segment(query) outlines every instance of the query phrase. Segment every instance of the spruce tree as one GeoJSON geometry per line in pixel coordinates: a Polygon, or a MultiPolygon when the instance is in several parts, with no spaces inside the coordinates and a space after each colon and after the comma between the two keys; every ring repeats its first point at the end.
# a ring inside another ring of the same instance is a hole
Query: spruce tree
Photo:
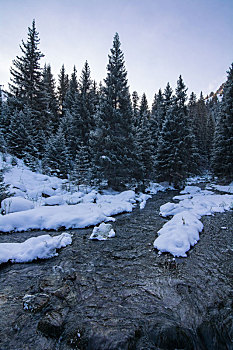
{"type": "Polygon", "coordinates": [[[44,127],[46,128],[46,132],[48,136],[49,136],[57,130],[59,124],[58,109],[58,102],[56,97],[55,88],[55,80],[52,74],[50,65],[45,65],[44,68],[42,76],[42,96],[43,110],[40,112],[42,113],[45,120],[44,123],[44,127]]]}
{"type": "Polygon", "coordinates": [[[225,83],[223,91],[223,96],[221,104],[220,110],[217,121],[214,142],[212,165],[215,174],[220,177],[225,178],[231,181],[233,177],[233,62],[229,69],[226,83],[225,83]]]}
{"type": "Polygon", "coordinates": [[[44,156],[42,160],[42,166],[45,172],[51,175],[55,175],[62,178],[67,178],[67,176],[70,172],[70,161],[68,149],[67,150],[65,139],[61,129],[59,128],[56,134],[50,137],[46,146],[45,152],[44,156]]]}
{"type": "Polygon", "coordinates": [[[79,113],[80,117],[79,119],[80,125],[78,126],[79,130],[79,135],[82,143],[88,145],[89,135],[90,130],[93,125],[93,117],[95,110],[95,105],[96,101],[95,100],[96,96],[93,90],[93,83],[90,76],[90,68],[87,61],[86,61],[83,68],[79,82],[79,89],[80,93],[79,98],[79,113]]]}
{"type": "Polygon", "coordinates": [[[19,111],[15,110],[14,114],[12,115],[11,120],[8,131],[7,136],[8,149],[10,153],[20,158],[24,158],[26,153],[30,153],[35,156],[38,156],[38,151],[35,145],[35,140],[32,136],[32,131],[31,116],[30,111],[25,108],[24,111],[19,111]]]}
{"type": "Polygon", "coordinates": [[[97,131],[94,135],[96,151],[95,163],[103,177],[107,180],[109,185],[118,188],[123,183],[131,180],[133,173],[133,149],[132,126],[132,109],[127,80],[127,74],[124,62],[124,55],[120,48],[121,44],[117,32],[114,38],[108,65],[107,66],[107,75],[103,88],[103,92],[98,113],[98,120],[97,131]]]}
{"type": "Polygon", "coordinates": [[[159,181],[167,181],[174,184],[176,186],[180,186],[189,174],[196,171],[196,160],[197,156],[195,146],[194,137],[191,131],[187,115],[187,107],[185,103],[187,98],[186,89],[181,75],[177,83],[176,94],[174,102],[167,111],[158,143],[158,148],[155,165],[156,169],[156,176],[159,181]]]}
{"type": "Polygon", "coordinates": [[[72,175],[72,179],[75,184],[79,186],[83,184],[84,185],[89,185],[91,181],[92,176],[91,169],[90,158],[88,150],[88,147],[86,146],[81,142],[79,146],[79,150],[77,152],[74,163],[72,175]]]}
{"type": "Polygon", "coordinates": [[[64,105],[64,109],[70,111],[71,113],[73,109],[77,102],[79,93],[78,88],[77,71],[75,66],[74,65],[73,71],[70,78],[68,88],[65,96],[64,105]]]}
{"type": "Polygon", "coordinates": [[[59,112],[61,115],[62,117],[64,114],[64,103],[66,94],[68,89],[69,83],[69,78],[67,73],[66,75],[64,64],[63,64],[58,77],[58,84],[57,91],[59,107],[59,112]]]}
{"type": "Polygon", "coordinates": [[[161,131],[163,123],[165,118],[165,114],[164,97],[162,93],[161,88],[156,96],[155,94],[154,100],[152,106],[152,113],[153,119],[157,121],[159,132],[161,131]]]}
{"type": "Polygon", "coordinates": [[[9,185],[6,185],[4,181],[4,178],[3,171],[1,168],[0,173],[0,205],[1,207],[1,202],[6,198],[10,197],[12,195],[9,192],[9,185]]]}
{"type": "Polygon", "coordinates": [[[39,37],[39,33],[36,31],[35,20],[33,20],[31,28],[28,28],[28,38],[26,43],[22,39],[22,44],[20,47],[23,55],[21,57],[17,56],[15,60],[13,60],[13,65],[10,70],[11,76],[11,84],[9,84],[10,91],[15,98],[16,103],[18,108],[22,109],[26,105],[32,109],[36,111],[40,111],[41,83],[41,74],[40,59],[44,56],[39,49],[39,45],[40,41],[39,37]]]}
{"type": "Polygon", "coordinates": [[[133,116],[133,121],[134,127],[138,127],[137,126],[139,122],[139,105],[138,107],[139,97],[137,91],[134,91],[132,94],[132,100],[133,116]]]}

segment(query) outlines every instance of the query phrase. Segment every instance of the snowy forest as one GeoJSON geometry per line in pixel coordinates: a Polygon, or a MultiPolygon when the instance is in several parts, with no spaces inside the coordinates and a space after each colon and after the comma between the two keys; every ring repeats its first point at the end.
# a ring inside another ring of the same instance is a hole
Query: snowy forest
{"type": "Polygon", "coordinates": [[[54,78],[50,64],[41,65],[41,59],[44,55],[39,48],[40,40],[34,20],[28,30],[28,38],[19,46],[23,55],[15,57],[10,71],[11,79],[8,92],[0,91],[0,113],[1,117],[0,130],[0,152],[8,153],[23,160],[31,169],[62,178],[68,178],[76,184],[96,184],[104,182],[114,189],[123,189],[127,183],[145,184],[148,180],[167,181],[176,187],[180,187],[188,176],[201,173],[207,170],[220,178],[231,180],[233,175],[233,65],[229,68],[227,80],[223,85],[222,95],[213,93],[205,98],[202,93],[197,97],[193,91],[188,97],[186,84],[180,74],[174,92],[168,82],[166,88],[155,93],[152,107],[149,106],[145,92],[140,98],[136,91],[129,92],[126,69],[119,34],[115,34],[109,56],[106,78],[99,85],[92,79],[89,65],[86,61],[79,77],[75,66],[70,77],[66,72],[65,65],[62,65],[57,82],[54,78]]]}

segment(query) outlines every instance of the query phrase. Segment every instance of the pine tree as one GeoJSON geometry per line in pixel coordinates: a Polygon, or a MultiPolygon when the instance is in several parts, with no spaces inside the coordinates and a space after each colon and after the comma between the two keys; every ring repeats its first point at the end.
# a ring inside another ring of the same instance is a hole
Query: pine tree
{"type": "Polygon", "coordinates": [[[170,82],[168,82],[163,94],[164,99],[163,97],[164,113],[164,119],[166,114],[166,113],[169,109],[173,103],[174,102],[173,99],[173,91],[169,83],[170,82]]]}
{"type": "Polygon", "coordinates": [[[158,150],[156,160],[156,176],[159,181],[167,181],[174,184],[175,186],[179,186],[190,173],[195,172],[196,168],[196,157],[197,157],[194,140],[194,136],[192,135],[187,115],[187,107],[185,103],[187,98],[186,90],[182,77],[180,76],[177,84],[175,101],[170,106],[167,112],[159,139],[158,144],[158,150]]]}
{"type": "Polygon", "coordinates": [[[233,62],[230,68],[229,68],[227,80],[224,86],[223,95],[219,114],[216,126],[214,141],[213,156],[212,161],[212,165],[214,172],[217,176],[226,178],[228,180],[232,180],[233,176],[233,62]]]}
{"type": "Polygon", "coordinates": [[[76,157],[74,163],[74,169],[72,175],[72,179],[76,185],[80,186],[81,184],[85,185],[89,185],[91,181],[92,176],[91,172],[90,155],[89,157],[88,147],[86,146],[81,142],[79,146],[79,150],[77,152],[76,157]]]}
{"type": "Polygon", "coordinates": [[[110,186],[118,187],[123,183],[132,179],[133,165],[133,149],[132,126],[132,107],[127,82],[127,74],[124,62],[124,56],[120,48],[121,44],[119,39],[119,35],[116,33],[113,43],[113,47],[109,56],[109,62],[107,66],[107,76],[103,88],[103,92],[98,113],[98,123],[97,128],[99,131],[95,133],[96,151],[95,164],[108,182],[110,186]]]}
{"type": "Polygon", "coordinates": [[[58,86],[57,90],[59,107],[59,111],[62,117],[64,114],[64,106],[65,96],[66,96],[69,84],[69,78],[67,73],[66,75],[64,64],[63,64],[58,77],[58,86]]]}
{"type": "Polygon", "coordinates": [[[166,112],[165,114],[164,98],[161,90],[161,88],[156,96],[155,94],[154,100],[152,106],[152,118],[157,121],[159,132],[161,131],[162,127],[165,117],[166,112]]]}
{"type": "Polygon", "coordinates": [[[90,76],[90,68],[87,61],[86,61],[83,69],[81,75],[79,83],[80,90],[79,105],[79,111],[80,119],[79,117],[80,125],[78,126],[79,130],[80,138],[82,143],[88,145],[89,135],[90,130],[93,125],[93,116],[95,112],[95,108],[96,98],[95,94],[93,90],[93,83],[90,76]]]}
{"type": "Polygon", "coordinates": [[[77,72],[76,68],[74,65],[73,71],[70,78],[68,88],[65,96],[64,105],[64,109],[70,111],[71,113],[73,109],[77,102],[78,98],[78,87],[77,72]]]}
{"type": "Polygon", "coordinates": [[[45,65],[44,68],[42,78],[42,91],[43,105],[43,109],[41,112],[43,115],[45,122],[44,126],[46,129],[48,135],[50,135],[56,131],[58,127],[59,123],[58,110],[58,104],[55,91],[55,80],[52,74],[50,65],[45,65]]]}
{"type": "Polygon", "coordinates": [[[61,129],[59,128],[56,134],[50,137],[48,141],[47,146],[45,150],[45,154],[43,159],[42,160],[42,166],[45,172],[49,174],[58,176],[62,178],[67,178],[68,173],[70,173],[70,162],[68,148],[67,150],[65,139],[61,129]]]}
{"type": "Polygon", "coordinates": [[[138,107],[139,97],[137,91],[134,91],[132,94],[132,100],[133,116],[133,121],[134,127],[137,127],[139,122],[139,105],[138,107]]]}
{"type": "Polygon", "coordinates": [[[10,153],[11,153],[19,158],[24,158],[26,152],[30,153],[34,155],[38,155],[37,149],[34,148],[34,141],[32,138],[32,134],[31,115],[29,111],[19,111],[15,110],[14,114],[12,115],[11,120],[8,131],[7,138],[8,149],[10,153]]]}
{"type": "Polygon", "coordinates": [[[0,204],[1,206],[1,202],[6,198],[10,197],[11,195],[8,190],[9,186],[10,185],[6,185],[4,181],[3,171],[1,168],[0,173],[0,204]]]}
{"type": "Polygon", "coordinates": [[[22,39],[22,44],[20,47],[23,55],[21,57],[17,56],[15,60],[13,60],[13,66],[10,70],[11,76],[11,84],[9,84],[10,90],[12,94],[16,99],[17,103],[17,107],[21,109],[26,105],[32,109],[36,111],[40,111],[40,106],[41,78],[41,74],[40,59],[45,56],[41,52],[38,47],[40,42],[39,34],[36,30],[35,24],[35,20],[33,20],[31,28],[28,28],[28,38],[26,44],[22,39]]]}

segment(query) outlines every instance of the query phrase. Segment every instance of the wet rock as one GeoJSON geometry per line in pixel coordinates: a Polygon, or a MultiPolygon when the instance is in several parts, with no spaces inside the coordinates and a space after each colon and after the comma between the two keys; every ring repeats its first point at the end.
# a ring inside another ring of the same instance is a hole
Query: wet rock
{"type": "Polygon", "coordinates": [[[182,349],[189,350],[193,350],[195,345],[194,344],[194,337],[191,331],[180,326],[176,324],[170,324],[162,323],[164,324],[156,325],[155,328],[151,331],[150,332],[149,337],[151,341],[153,341],[154,344],[161,349],[167,350],[182,349]]]}
{"type": "Polygon", "coordinates": [[[71,332],[67,337],[67,343],[70,347],[75,349],[84,350],[88,348],[88,338],[85,332],[82,328],[77,328],[71,332]]]}
{"type": "Polygon", "coordinates": [[[56,311],[53,311],[46,313],[44,317],[39,321],[37,329],[42,332],[45,335],[50,337],[59,338],[63,330],[64,321],[63,318],[62,314],[56,311]]]}
{"type": "Polygon", "coordinates": [[[68,295],[70,291],[71,287],[68,285],[66,284],[64,285],[60,288],[55,291],[54,294],[57,297],[61,299],[65,299],[68,295]]]}
{"type": "Polygon", "coordinates": [[[26,294],[23,298],[23,306],[24,310],[28,310],[32,312],[38,312],[40,311],[48,304],[49,300],[49,296],[46,294],[39,293],[34,295],[28,294],[26,294]]]}
{"type": "Polygon", "coordinates": [[[124,330],[119,330],[114,332],[110,332],[106,331],[102,333],[93,333],[90,337],[88,344],[88,349],[91,350],[131,350],[135,349],[136,343],[137,338],[135,338],[135,332],[133,331],[129,331],[128,333],[124,330]]]}

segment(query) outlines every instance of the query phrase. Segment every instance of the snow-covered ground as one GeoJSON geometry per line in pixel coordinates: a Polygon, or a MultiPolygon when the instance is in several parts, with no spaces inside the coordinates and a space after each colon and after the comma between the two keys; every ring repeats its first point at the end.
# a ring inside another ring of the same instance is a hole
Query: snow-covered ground
{"type": "MultiPolygon", "coordinates": [[[[5,183],[9,185],[9,191],[13,196],[2,201],[1,206],[1,210],[4,215],[0,215],[0,232],[15,232],[19,231],[51,229],[56,230],[60,228],[68,229],[75,228],[83,228],[100,224],[109,221],[114,221],[113,215],[125,212],[131,212],[135,206],[139,203],[141,210],[145,207],[146,202],[152,195],[141,193],[137,194],[132,190],[128,190],[121,193],[109,190],[105,190],[102,194],[98,192],[98,189],[90,186],[75,186],[67,180],[63,180],[53,176],[53,177],[34,172],[27,168],[21,160],[17,160],[17,165],[11,166],[12,157],[7,156],[5,161],[0,153],[0,168],[5,169],[4,176],[5,183]]],[[[52,256],[51,249],[60,248],[60,241],[55,239],[51,241],[52,237],[46,235],[40,240],[39,238],[19,244],[14,243],[0,244],[0,263],[5,262],[9,260],[17,262],[22,261],[30,261],[34,259],[52,256]],[[41,246],[41,242],[46,242],[42,250],[41,246]],[[30,249],[31,243],[32,241],[34,249],[30,249]],[[25,254],[21,254],[25,250],[25,254]]],[[[147,191],[153,194],[158,192],[166,190],[166,185],[151,184],[147,191]]],[[[112,232],[109,237],[114,235],[112,232]]]]}
{"type": "MultiPolygon", "coordinates": [[[[175,196],[173,200],[179,200],[179,203],[166,203],[160,207],[160,214],[164,217],[173,216],[173,218],[166,223],[158,232],[158,237],[154,242],[154,248],[158,249],[161,252],[169,252],[174,256],[180,256],[185,257],[190,248],[196,244],[199,239],[199,232],[201,232],[203,228],[203,224],[200,220],[203,215],[212,215],[215,213],[222,213],[227,210],[233,209],[233,195],[228,194],[220,195],[208,190],[203,190],[196,186],[186,186],[179,196],[175,196]]],[[[224,192],[233,193],[233,182],[231,185],[224,187],[224,192]]],[[[220,190],[220,187],[214,185],[208,188],[215,188],[220,190]]]]}
{"type": "MultiPolygon", "coordinates": [[[[17,165],[12,166],[10,155],[4,161],[0,153],[0,168],[5,169],[4,178],[5,183],[10,185],[8,190],[15,195],[2,201],[1,210],[6,215],[0,215],[0,232],[9,232],[25,231],[34,229],[39,230],[46,229],[50,230],[78,228],[88,227],[115,220],[112,216],[125,212],[131,212],[138,203],[143,210],[148,199],[159,191],[164,191],[170,187],[166,184],[151,183],[146,192],[151,194],[137,193],[133,190],[128,190],[121,193],[109,190],[100,193],[97,188],[86,186],[75,186],[68,181],[34,172],[27,168],[22,161],[17,160],[17,165]]],[[[210,185],[205,191],[196,186],[186,186],[179,196],[173,198],[180,203],[167,203],[160,207],[162,216],[174,216],[158,232],[159,237],[154,241],[154,247],[161,252],[169,252],[175,256],[186,256],[187,251],[199,240],[199,233],[203,228],[200,218],[204,215],[212,215],[217,212],[223,212],[233,207],[233,183],[227,186],[210,185]],[[214,194],[214,190],[222,191],[229,194],[214,194]]],[[[24,261],[30,261],[37,258],[47,258],[56,254],[56,249],[71,243],[71,235],[65,234],[54,237],[48,235],[25,241],[24,243],[0,243],[0,263],[10,260],[15,262],[24,261]]],[[[95,227],[92,238],[102,239],[99,228],[95,227]]],[[[194,184],[198,179],[190,179],[188,184],[194,184]]]]}

